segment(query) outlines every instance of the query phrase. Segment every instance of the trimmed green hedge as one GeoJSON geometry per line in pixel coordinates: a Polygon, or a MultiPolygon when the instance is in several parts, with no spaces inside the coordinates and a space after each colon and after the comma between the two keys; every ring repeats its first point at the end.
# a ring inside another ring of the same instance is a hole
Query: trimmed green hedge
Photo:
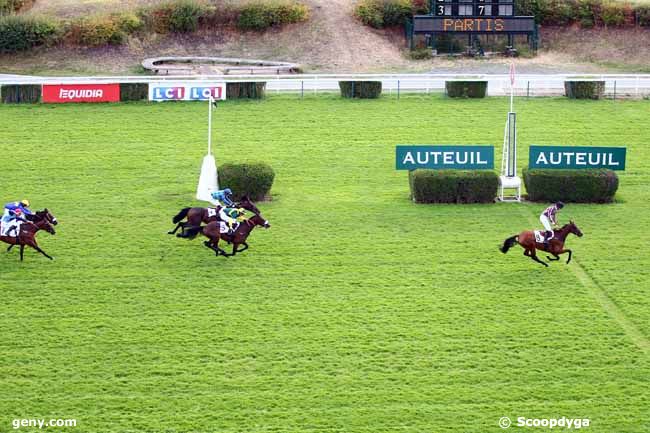
{"type": "Polygon", "coordinates": [[[618,188],[619,182],[617,174],[613,170],[603,169],[557,170],[525,169],[523,171],[523,176],[529,200],[551,202],[560,201],[590,203],[607,203],[612,201],[618,188]]]}
{"type": "Polygon", "coordinates": [[[445,85],[447,96],[453,98],[485,98],[487,91],[487,81],[446,81],[445,85]]]}
{"type": "Polygon", "coordinates": [[[273,170],[267,163],[224,164],[218,168],[218,175],[220,187],[225,188],[230,188],[233,192],[234,200],[240,200],[244,195],[248,195],[253,201],[257,201],[264,200],[269,194],[274,180],[275,174],[273,170]]]}
{"type": "Polygon", "coordinates": [[[3,85],[0,89],[1,98],[3,103],[36,103],[40,102],[42,85],[3,85]]]}
{"type": "Polygon", "coordinates": [[[601,99],[604,95],[605,85],[605,81],[565,81],[565,96],[571,99],[595,99],[593,100],[601,99]]]}
{"type": "Polygon", "coordinates": [[[243,5],[239,12],[239,16],[237,22],[237,27],[242,30],[253,30],[260,31],[271,27],[300,22],[308,19],[309,13],[307,6],[303,4],[287,1],[277,1],[263,2],[259,1],[243,5]]]}
{"type": "Polygon", "coordinates": [[[265,96],[266,82],[235,82],[226,84],[226,99],[264,99],[265,96]]]}
{"type": "Polygon", "coordinates": [[[58,41],[61,35],[60,24],[45,18],[28,17],[22,16],[0,16],[0,53],[12,53],[27,50],[40,45],[48,45],[58,41]]]}
{"type": "Polygon", "coordinates": [[[405,20],[411,17],[415,14],[423,14],[428,13],[428,0],[361,0],[355,8],[354,15],[364,24],[376,28],[381,28],[395,26],[404,24],[405,20]]]}
{"type": "Polygon", "coordinates": [[[411,197],[415,202],[422,203],[492,203],[496,199],[499,183],[498,175],[492,171],[439,170],[419,170],[409,171],[409,180],[411,197]]]}
{"type": "Polygon", "coordinates": [[[120,101],[131,101],[148,100],[148,83],[120,83],[120,101]]]}
{"type": "Polygon", "coordinates": [[[380,97],[382,90],[382,85],[381,81],[339,81],[339,85],[342,97],[347,98],[374,99],[380,97]]]}

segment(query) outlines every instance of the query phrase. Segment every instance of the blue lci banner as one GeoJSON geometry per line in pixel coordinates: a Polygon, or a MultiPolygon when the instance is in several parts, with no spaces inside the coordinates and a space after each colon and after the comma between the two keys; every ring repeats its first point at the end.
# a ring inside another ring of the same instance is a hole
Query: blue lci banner
{"type": "Polygon", "coordinates": [[[591,169],[602,168],[614,170],[624,170],[626,159],[626,148],[618,147],[580,147],[558,146],[530,146],[529,153],[529,168],[542,169],[591,169]]]}
{"type": "Polygon", "coordinates": [[[494,146],[469,146],[447,145],[401,145],[396,147],[396,170],[403,170],[428,169],[460,169],[465,170],[494,169],[494,146]]]}

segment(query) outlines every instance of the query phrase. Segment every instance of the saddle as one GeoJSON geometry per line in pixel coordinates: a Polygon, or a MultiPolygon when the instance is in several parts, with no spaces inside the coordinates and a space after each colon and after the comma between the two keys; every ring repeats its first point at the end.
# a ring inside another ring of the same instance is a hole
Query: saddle
{"type": "MultiPolygon", "coordinates": [[[[229,227],[227,223],[223,221],[219,221],[219,229],[221,234],[228,234],[229,232],[229,227]]],[[[233,232],[235,232],[239,226],[239,223],[235,223],[233,226],[233,232]]]]}
{"type": "Polygon", "coordinates": [[[219,208],[207,208],[208,216],[209,218],[213,217],[217,217],[218,215],[219,208]]]}
{"type": "Polygon", "coordinates": [[[22,226],[22,221],[14,220],[15,221],[5,222],[0,222],[0,236],[9,236],[13,236],[18,237],[20,232],[21,224],[22,226]],[[9,231],[12,227],[16,227],[14,231],[12,231],[11,235],[8,233],[9,231]]]}
{"type": "MultiPolygon", "coordinates": [[[[546,234],[546,231],[544,230],[534,230],[535,240],[538,243],[544,243],[546,234]]],[[[550,240],[554,239],[554,236],[550,238],[549,241],[550,243],[550,240]]]]}

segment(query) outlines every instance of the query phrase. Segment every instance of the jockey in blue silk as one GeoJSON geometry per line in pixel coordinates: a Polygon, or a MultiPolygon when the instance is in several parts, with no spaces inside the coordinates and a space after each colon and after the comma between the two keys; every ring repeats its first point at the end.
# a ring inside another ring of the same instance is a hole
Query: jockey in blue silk
{"type": "Polygon", "coordinates": [[[242,208],[236,208],[236,205],[232,199],[232,192],[229,187],[224,189],[212,192],[211,194],[212,198],[218,202],[221,207],[219,210],[220,219],[228,224],[229,234],[233,234],[240,222],[245,219],[245,210],[242,208]]]}
{"type": "Polygon", "coordinates": [[[7,229],[6,233],[9,237],[14,231],[18,237],[19,231],[17,230],[21,223],[27,220],[23,217],[34,213],[29,208],[30,202],[25,199],[19,202],[11,202],[4,205],[4,212],[1,220],[3,225],[12,225],[7,229]]]}
{"type": "Polygon", "coordinates": [[[540,216],[540,221],[544,227],[546,231],[544,240],[544,244],[548,247],[549,241],[553,238],[554,234],[553,230],[552,225],[557,225],[557,213],[564,207],[564,203],[560,201],[546,208],[540,216]]]}
{"type": "Polygon", "coordinates": [[[229,187],[224,189],[215,191],[211,193],[212,198],[218,202],[222,207],[227,208],[231,208],[235,206],[235,204],[232,199],[232,192],[229,187]]]}

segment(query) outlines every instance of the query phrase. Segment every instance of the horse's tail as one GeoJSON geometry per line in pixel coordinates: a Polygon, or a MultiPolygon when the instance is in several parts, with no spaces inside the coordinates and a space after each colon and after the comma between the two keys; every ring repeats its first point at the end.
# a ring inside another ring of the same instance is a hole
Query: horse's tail
{"type": "Polygon", "coordinates": [[[507,253],[509,249],[517,243],[517,240],[518,236],[516,235],[505,240],[503,245],[504,246],[500,247],[500,251],[505,254],[506,253],[507,253]]]}
{"type": "Polygon", "coordinates": [[[196,226],[186,227],[183,234],[178,236],[183,238],[194,239],[198,234],[202,232],[203,228],[203,226],[199,225],[200,226],[196,226]]]}
{"type": "Polygon", "coordinates": [[[172,220],[174,224],[178,223],[179,222],[186,217],[188,213],[191,208],[189,207],[187,207],[183,209],[175,216],[174,216],[172,220]]]}

